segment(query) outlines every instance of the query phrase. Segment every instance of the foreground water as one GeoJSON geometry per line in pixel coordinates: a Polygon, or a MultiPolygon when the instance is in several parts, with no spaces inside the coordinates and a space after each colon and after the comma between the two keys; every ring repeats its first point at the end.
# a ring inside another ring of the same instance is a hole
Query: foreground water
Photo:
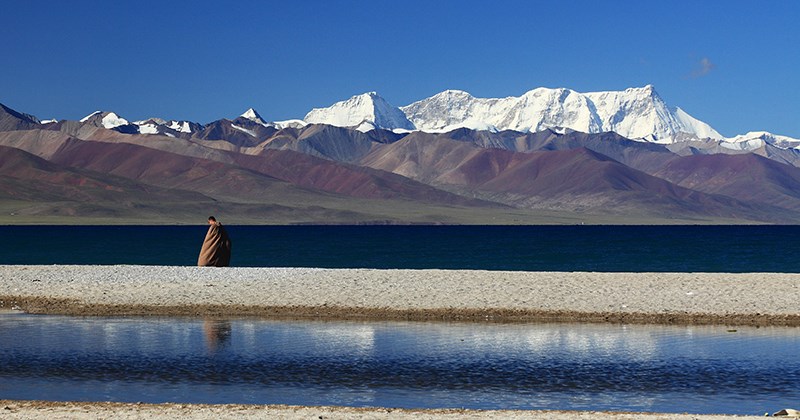
{"type": "Polygon", "coordinates": [[[758,414],[794,405],[800,398],[799,329],[779,328],[671,327],[651,326],[542,324],[508,325],[377,322],[287,322],[252,320],[208,320],[133,318],[77,318],[0,313],[0,397],[14,399],[78,400],[140,402],[237,403],[406,407],[410,408],[461,407],[480,409],[549,409],[758,414]]]}
{"type": "MultiPolygon", "coordinates": [[[[800,272],[800,261],[793,256],[800,254],[800,226],[227,226],[233,241],[232,265],[263,267],[402,268],[483,269],[491,270],[661,272],[800,272]]],[[[207,226],[0,226],[0,264],[106,264],[195,265],[207,226]]]]}

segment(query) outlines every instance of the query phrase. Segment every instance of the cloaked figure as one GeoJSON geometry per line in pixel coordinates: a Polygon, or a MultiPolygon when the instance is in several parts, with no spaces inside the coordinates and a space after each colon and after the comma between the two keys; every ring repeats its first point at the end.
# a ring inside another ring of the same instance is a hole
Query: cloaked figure
{"type": "Polygon", "coordinates": [[[209,216],[208,221],[210,225],[202,246],[198,260],[198,266],[207,266],[226,267],[230,265],[231,251],[231,241],[225,229],[213,216],[209,216]]]}

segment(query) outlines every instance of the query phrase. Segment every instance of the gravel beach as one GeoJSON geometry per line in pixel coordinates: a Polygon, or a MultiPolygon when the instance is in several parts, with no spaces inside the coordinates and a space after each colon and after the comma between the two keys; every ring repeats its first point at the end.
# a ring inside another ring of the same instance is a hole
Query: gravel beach
{"type": "MultiPolygon", "coordinates": [[[[525,272],[445,270],[395,270],[279,268],[215,268],[147,266],[0,266],[0,310],[21,310],[33,313],[85,315],[150,315],[338,319],[395,319],[479,322],[612,322],[678,324],[766,325],[800,326],[800,275],[795,274],[525,272]]],[[[65,403],[38,401],[0,401],[3,418],[186,418],[377,419],[400,418],[444,419],[467,418],[494,419],[728,419],[748,417],[677,414],[617,413],[551,411],[396,410],[379,408],[311,407],[165,404],[65,403]]]]}
{"type": "Polygon", "coordinates": [[[451,270],[395,270],[284,268],[227,268],[156,266],[0,266],[0,308],[16,307],[32,313],[87,315],[157,315],[281,317],[343,319],[388,319],[513,322],[558,321],[681,324],[771,325],[800,325],[800,274],[652,273],[534,272],[451,270]]]}

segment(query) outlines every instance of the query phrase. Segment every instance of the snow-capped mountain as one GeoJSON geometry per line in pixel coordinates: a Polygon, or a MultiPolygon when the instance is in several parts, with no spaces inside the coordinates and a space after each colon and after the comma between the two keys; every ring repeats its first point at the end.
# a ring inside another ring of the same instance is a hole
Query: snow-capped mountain
{"type": "Polygon", "coordinates": [[[151,118],[147,120],[137,121],[133,122],[133,125],[138,126],[138,134],[159,134],[173,137],[187,135],[201,131],[204,127],[197,123],[187,121],[169,120],[169,121],[159,118],[151,118]]]}
{"type": "Polygon", "coordinates": [[[581,93],[568,89],[537,88],[517,97],[497,98],[475,98],[466,92],[449,90],[401,108],[418,130],[431,132],[446,131],[462,127],[477,129],[511,130],[523,132],[533,132],[556,128],[565,128],[588,133],[615,132],[627,138],[662,143],[670,143],[674,135],[681,132],[693,134],[700,138],[723,139],[721,135],[708,125],[692,117],[678,108],[669,108],[649,84],[642,88],[633,88],[621,91],[581,93]]]}
{"type": "Polygon", "coordinates": [[[800,140],[764,132],[753,132],[727,139],[708,124],[693,117],[678,107],[669,107],[651,85],[638,88],[630,88],[626,90],[582,93],[569,89],[535,88],[518,97],[494,98],[477,98],[464,91],[447,90],[430,97],[399,108],[393,107],[375,92],[365,93],[337,103],[327,108],[315,108],[305,116],[305,122],[353,128],[365,132],[377,128],[401,132],[412,130],[437,133],[463,128],[481,131],[495,131],[510,130],[522,132],[536,132],[549,129],[558,132],[568,129],[588,133],[614,132],[624,137],[638,141],[668,144],[683,142],[706,142],[729,150],[752,151],[767,144],[783,149],[800,149],[800,140]]]}
{"type": "Polygon", "coordinates": [[[239,116],[242,118],[244,118],[265,126],[268,126],[267,122],[266,122],[254,108],[250,108],[239,116]]]}
{"type": "MultiPolygon", "coordinates": [[[[367,132],[378,129],[400,132],[419,131],[437,133],[463,128],[479,131],[497,131],[510,130],[526,133],[552,130],[559,133],[571,130],[587,133],[614,132],[628,139],[669,145],[673,148],[694,148],[698,150],[720,150],[736,152],[751,152],[767,145],[780,149],[800,150],[800,139],[758,131],[726,138],[708,124],[693,117],[678,107],[669,107],[651,85],[623,90],[582,93],[566,88],[536,88],[521,95],[502,98],[477,98],[464,91],[447,90],[403,107],[395,107],[375,92],[364,93],[336,103],[326,108],[314,108],[301,120],[267,121],[254,108],[250,108],[234,120],[224,120],[235,124],[229,128],[254,137],[264,137],[255,133],[263,128],[280,130],[288,128],[301,129],[309,124],[325,124],[367,132]]],[[[223,132],[212,127],[216,122],[203,125],[191,122],[152,118],[132,123],[112,112],[97,111],[81,119],[82,123],[130,134],[146,134],[179,137],[220,138],[223,132]]],[[[29,116],[23,124],[44,125],[34,117],[29,116]]]]}
{"type": "Polygon", "coordinates": [[[252,121],[265,127],[273,127],[278,129],[291,128],[301,128],[309,124],[306,121],[295,119],[280,121],[274,121],[268,122],[262,118],[260,114],[253,108],[250,108],[239,117],[252,121]]]}
{"type": "Polygon", "coordinates": [[[93,125],[108,129],[110,129],[131,124],[125,119],[120,117],[113,112],[108,112],[96,111],[79,120],[81,123],[93,125]]]}
{"type": "Polygon", "coordinates": [[[126,119],[113,112],[108,112],[96,111],[79,120],[83,125],[91,125],[130,134],[167,135],[165,136],[175,137],[192,134],[202,130],[203,126],[197,123],[187,121],[169,120],[169,121],[159,118],[151,118],[144,120],[130,122],[126,119]]]}
{"type": "Polygon", "coordinates": [[[694,118],[679,108],[668,107],[655,90],[651,84],[641,88],[630,88],[623,91],[598,92],[585,94],[596,110],[603,123],[603,131],[612,131],[632,139],[644,139],[657,142],[670,142],[677,133],[684,133],[693,134],[700,138],[722,139],[723,136],[707,124],[694,118]]]}
{"type": "Polygon", "coordinates": [[[795,139],[790,137],[777,135],[762,131],[748,132],[747,134],[739,135],[729,139],[726,139],[720,143],[722,147],[731,148],[738,148],[742,150],[755,150],[767,144],[774,146],[781,149],[800,149],[800,139],[795,139]]]}
{"type": "Polygon", "coordinates": [[[592,113],[586,98],[566,89],[555,90],[540,88],[528,92],[520,97],[494,98],[476,98],[464,91],[449,90],[401,108],[418,130],[429,132],[444,132],[463,127],[478,130],[511,130],[523,132],[540,131],[548,128],[563,127],[586,132],[595,132],[601,128],[601,122],[592,113]]]}
{"type": "Polygon", "coordinates": [[[182,121],[170,120],[165,125],[171,129],[183,133],[191,133],[199,131],[202,129],[202,125],[195,123],[187,121],[182,121]]]}
{"type": "Polygon", "coordinates": [[[369,92],[364,94],[354,96],[347,100],[338,102],[327,108],[314,108],[305,116],[304,121],[310,123],[328,124],[336,126],[357,128],[361,131],[367,131],[377,128],[392,130],[415,130],[414,125],[399,108],[393,106],[375,92],[369,92]]]}

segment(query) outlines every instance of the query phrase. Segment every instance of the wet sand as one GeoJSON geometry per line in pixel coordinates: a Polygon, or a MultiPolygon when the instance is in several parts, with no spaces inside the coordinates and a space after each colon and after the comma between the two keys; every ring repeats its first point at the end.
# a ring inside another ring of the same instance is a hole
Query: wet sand
{"type": "Polygon", "coordinates": [[[800,326],[800,275],[772,273],[727,274],[723,273],[604,273],[582,272],[518,272],[459,270],[399,270],[276,268],[219,268],[140,266],[0,266],[0,309],[16,308],[33,313],[80,315],[149,315],[337,319],[470,321],[475,322],[590,322],[800,326]]]}

